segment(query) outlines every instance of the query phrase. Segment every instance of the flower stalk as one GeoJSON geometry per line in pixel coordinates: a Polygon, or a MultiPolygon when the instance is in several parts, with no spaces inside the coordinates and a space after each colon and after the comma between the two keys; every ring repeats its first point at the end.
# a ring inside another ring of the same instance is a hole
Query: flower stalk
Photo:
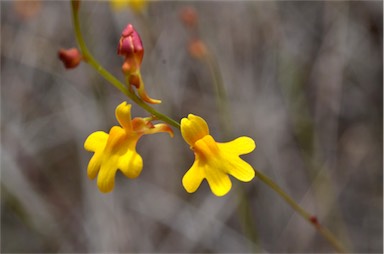
{"type": "Polygon", "coordinates": [[[86,45],[81,32],[80,28],[78,11],[79,9],[79,1],[75,0],[71,0],[72,11],[72,15],[74,26],[76,39],[78,43],[83,56],[83,60],[90,65],[103,77],[111,84],[114,86],[133,101],[139,106],[154,116],[158,119],[163,121],[169,124],[178,129],[180,129],[180,124],[176,121],[161,113],[156,110],[152,107],[142,101],[133,91],[129,91],[129,89],[109,72],[101,66],[98,62],[92,55],[89,51],[86,45]]]}
{"type": "MultiPolygon", "coordinates": [[[[180,130],[180,124],[176,121],[166,115],[159,112],[144,102],[128,85],[128,87],[122,83],[108,71],[102,67],[89,51],[86,45],[81,32],[79,21],[79,9],[80,1],[76,0],[71,0],[72,14],[76,39],[79,45],[81,52],[83,61],[87,63],[93,68],[105,79],[119,90],[139,106],[148,112],[155,119],[161,120],[180,130]]],[[[261,181],[272,189],[302,217],[316,229],[338,252],[343,253],[347,252],[345,248],[330,231],[319,223],[316,217],[309,213],[300,206],[272,180],[261,172],[255,169],[255,174],[261,181]]],[[[215,85],[218,96],[218,102],[224,103],[225,91],[222,82],[218,73],[218,68],[217,63],[210,58],[205,59],[215,79],[215,85]]],[[[227,105],[222,103],[221,108],[225,113],[227,110],[227,105]]],[[[89,150],[94,150],[90,139],[88,146],[89,146],[89,150]]],[[[106,185],[105,190],[108,191],[111,185],[106,185]]],[[[90,175],[94,178],[94,173],[90,175]]],[[[214,144],[213,141],[208,144],[214,144]]]]}
{"type": "MultiPolygon", "coordinates": [[[[218,105],[221,124],[224,134],[228,137],[230,133],[228,103],[224,85],[218,64],[205,45],[200,39],[195,39],[191,44],[189,48],[191,55],[205,62],[211,73],[213,84],[215,90],[217,106],[218,105]]],[[[326,228],[319,223],[316,216],[314,216],[309,213],[300,206],[285,192],[273,181],[261,172],[255,169],[255,174],[261,181],[272,189],[302,217],[314,227],[334,248],[334,249],[340,253],[347,253],[346,249],[336,237],[326,228]]],[[[241,206],[241,211],[244,221],[243,226],[247,234],[253,242],[257,243],[257,233],[252,226],[253,222],[250,209],[249,201],[246,197],[244,190],[240,190],[240,195],[242,199],[241,206]]]]}
{"type": "Polygon", "coordinates": [[[255,170],[256,171],[256,175],[263,183],[267,185],[272,189],[292,207],[296,212],[313,226],[314,226],[317,231],[332,245],[337,252],[342,253],[347,253],[346,249],[330,231],[319,223],[317,217],[309,213],[300,206],[285,192],[274,182],[268,177],[259,171],[255,170]]]}

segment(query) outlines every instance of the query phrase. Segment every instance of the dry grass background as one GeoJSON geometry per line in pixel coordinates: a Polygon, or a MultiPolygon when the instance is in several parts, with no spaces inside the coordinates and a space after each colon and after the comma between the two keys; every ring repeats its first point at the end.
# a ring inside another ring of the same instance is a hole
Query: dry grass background
{"type": "MultiPolygon", "coordinates": [[[[207,119],[214,136],[223,142],[211,78],[207,67],[191,57],[186,49],[190,35],[180,21],[180,11],[187,6],[194,6],[199,16],[200,34],[218,61],[229,100],[233,137],[244,135],[252,137],[257,143],[257,150],[244,158],[275,181],[305,208],[313,213],[354,252],[365,253],[382,252],[383,222],[383,110],[383,6],[381,1],[318,1],[312,2],[268,1],[213,2],[197,1],[150,1],[146,14],[139,15],[131,10],[112,11],[107,2],[83,1],[81,8],[81,24],[89,48],[105,67],[121,79],[120,67],[123,60],[115,54],[120,33],[127,23],[132,23],[140,33],[146,50],[142,70],[149,95],[164,100],[157,108],[178,120],[192,112],[207,119]]],[[[75,46],[69,1],[49,1],[22,3],[1,0],[1,252],[251,252],[255,247],[263,253],[333,252],[329,244],[270,189],[257,179],[246,184],[233,181],[233,189],[227,196],[220,198],[212,196],[205,182],[194,195],[186,194],[180,180],[193,161],[193,155],[178,133],[171,139],[165,134],[149,136],[139,141],[138,150],[144,160],[144,168],[141,176],[133,181],[118,174],[115,189],[112,193],[102,194],[86,175],[86,167],[91,155],[82,148],[87,135],[97,130],[107,131],[115,124],[114,109],[125,98],[84,63],[74,70],[66,71],[56,57],[58,49],[75,46]],[[258,241],[252,244],[242,232],[238,209],[240,184],[246,188],[258,241]]],[[[133,116],[146,116],[145,112],[134,105],[133,116]]]]}

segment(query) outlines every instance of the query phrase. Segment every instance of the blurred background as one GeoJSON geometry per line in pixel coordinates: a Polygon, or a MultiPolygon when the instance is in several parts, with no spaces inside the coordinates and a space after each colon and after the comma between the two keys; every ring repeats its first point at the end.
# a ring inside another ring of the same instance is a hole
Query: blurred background
{"type": "MultiPolygon", "coordinates": [[[[123,59],[116,54],[120,34],[127,23],[132,23],[140,34],[145,48],[142,72],[148,95],[164,102],[154,108],[178,120],[192,112],[206,119],[215,138],[224,142],[243,135],[251,137],[257,142],[257,149],[243,158],[274,181],[308,211],[317,216],[351,252],[363,253],[383,252],[383,25],[383,5],[381,1],[222,1],[155,1],[117,6],[110,2],[83,1],[80,10],[81,27],[89,49],[105,68],[122,80],[121,67],[123,59]],[[215,96],[214,79],[220,77],[228,98],[227,118],[231,134],[225,136],[215,96]],[[214,77],[209,67],[190,47],[196,39],[203,43],[214,60],[217,71],[214,77]]],[[[76,47],[69,1],[1,1],[1,252],[68,252],[209,252],[267,252],[272,253],[335,252],[313,227],[300,217],[271,189],[258,179],[245,183],[232,179],[233,187],[229,195],[219,198],[211,193],[205,181],[195,194],[188,194],[181,184],[182,177],[194,161],[193,153],[176,130],[173,140],[166,134],[151,135],[141,139],[137,148],[144,161],[144,168],[139,178],[131,180],[118,173],[114,191],[107,194],[100,193],[95,182],[88,179],[85,169],[92,154],[84,150],[83,144],[88,135],[97,130],[107,131],[117,123],[114,114],[115,107],[127,99],[84,62],[72,70],[66,70],[57,56],[58,49],[76,47]],[[243,199],[248,201],[250,220],[244,220],[243,199]],[[253,228],[252,240],[243,228],[253,228]]],[[[134,104],[132,116],[148,116],[134,104]]]]}

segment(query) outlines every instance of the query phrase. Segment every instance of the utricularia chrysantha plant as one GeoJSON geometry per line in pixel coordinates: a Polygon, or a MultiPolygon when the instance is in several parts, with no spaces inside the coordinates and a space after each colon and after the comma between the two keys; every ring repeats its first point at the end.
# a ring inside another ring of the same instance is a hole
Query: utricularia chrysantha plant
{"type": "MultiPolygon", "coordinates": [[[[182,184],[187,192],[192,193],[196,191],[204,179],[206,179],[213,193],[218,196],[223,196],[229,192],[232,185],[229,175],[243,182],[249,182],[255,177],[255,170],[250,165],[238,156],[252,152],[255,148],[255,143],[250,137],[241,137],[226,143],[216,142],[209,132],[208,125],[204,119],[190,113],[187,118],[181,120],[180,128],[182,136],[195,155],[195,160],[191,168],[187,171],[182,180],[182,184]]],[[[139,176],[143,168],[143,160],[136,150],[136,145],[140,138],[146,135],[167,132],[173,138],[173,129],[166,123],[160,123],[154,124],[155,116],[131,118],[131,105],[124,101],[116,109],[115,114],[120,126],[113,126],[108,134],[102,131],[93,132],[86,140],[84,145],[85,149],[94,153],[88,165],[88,176],[92,179],[97,178],[97,184],[100,192],[109,192],[113,190],[116,171],[120,169],[127,178],[135,178],[139,176]]],[[[140,69],[144,53],[143,45],[139,35],[132,25],[128,24],[121,34],[117,52],[125,58],[122,67],[122,71],[125,77],[126,84],[129,93],[135,93],[136,88],[139,99],[146,103],[153,104],[161,103],[162,101],[149,97],[145,89],[140,69]]]]}
{"type": "MultiPolygon", "coordinates": [[[[116,173],[119,169],[127,178],[137,178],[143,169],[145,158],[144,159],[136,152],[136,146],[139,140],[152,134],[167,133],[170,137],[174,137],[174,130],[180,131],[183,138],[195,155],[195,160],[189,169],[182,169],[186,172],[181,181],[187,193],[194,193],[205,179],[213,193],[218,196],[222,196],[228,193],[233,185],[229,176],[244,182],[250,182],[256,176],[278,194],[301,216],[309,223],[339,252],[346,252],[345,248],[335,237],[332,233],[321,225],[316,216],[312,215],[304,210],[275,183],[261,172],[253,169],[251,165],[244,161],[240,156],[252,152],[256,146],[254,140],[248,137],[240,137],[234,140],[222,143],[216,141],[210,132],[206,121],[202,118],[191,113],[179,122],[156,110],[150,105],[162,103],[160,100],[151,98],[146,92],[140,69],[144,54],[143,44],[139,35],[132,25],[128,24],[122,32],[118,45],[117,54],[124,57],[122,68],[126,83],[121,82],[101,66],[88,50],[80,30],[79,17],[80,0],[72,0],[72,10],[75,33],[80,49],[72,48],[59,50],[58,56],[66,68],[71,69],[76,67],[83,61],[89,65],[133,102],[148,112],[149,116],[132,118],[131,113],[132,105],[124,101],[116,107],[115,116],[120,126],[113,126],[108,133],[101,131],[97,131],[88,136],[84,144],[86,150],[94,153],[88,164],[88,175],[91,180],[97,177],[97,186],[102,193],[113,191],[116,173]]],[[[215,62],[201,38],[196,37],[197,21],[197,15],[193,8],[188,8],[182,15],[183,21],[193,34],[189,48],[191,55],[206,62],[212,70],[215,62]]],[[[135,11],[142,10],[146,5],[144,0],[114,0],[110,2],[116,7],[129,3],[135,11]]],[[[225,99],[223,87],[217,86],[218,97],[221,101],[225,99]]],[[[245,211],[244,216],[248,222],[252,220],[250,212],[245,211]]],[[[254,234],[247,231],[252,239],[254,234]]],[[[251,206],[247,205],[246,211],[251,206]]],[[[218,71],[213,72],[217,76],[218,71]]],[[[216,77],[216,81],[221,79],[216,77]]],[[[242,201],[247,202],[246,198],[242,201]]]]}

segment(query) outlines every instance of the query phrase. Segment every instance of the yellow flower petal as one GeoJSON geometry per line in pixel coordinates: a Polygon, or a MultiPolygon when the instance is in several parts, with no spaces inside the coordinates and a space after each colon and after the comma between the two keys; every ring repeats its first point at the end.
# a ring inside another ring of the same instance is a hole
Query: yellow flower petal
{"type": "Polygon", "coordinates": [[[92,156],[92,157],[88,164],[87,173],[87,174],[90,179],[94,179],[97,175],[100,169],[101,165],[101,153],[97,152],[92,156]]]}
{"type": "Polygon", "coordinates": [[[217,160],[215,161],[205,165],[204,169],[206,177],[207,180],[212,192],[217,196],[222,196],[226,194],[231,190],[232,184],[230,179],[226,172],[222,171],[221,169],[225,168],[226,164],[225,166],[226,161],[219,161],[217,160]]]}
{"type": "Polygon", "coordinates": [[[243,160],[238,157],[232,157],[234,158],[228,160],[228,164],[226,164],[226,168],[225,171],[237,179],[244,182],[248,182],[252,180],[255,176],[255,172],[252,166],[243,160]]]}
{"type": "Polygon", "coordinates": [[[88,151],[92,151],[94,152],[98,150],[104,149],[104,148],[106,145],[108,138],[108,134],[102,131],[97,131],[88,136],[84,144],[84,148],[88,151]]]}
{"type": "Polygon", "coordinates": [[[128,139],[128,137],[125,130],[122,128],[118,126],[113,126],[110,131],[106,146],[103,152],[106,156],[111,156],[111,155],[120,153],[122,147],[125,146],[128,139]]]}
{"type": "Polygon", "coordinates": [[[127,104],[127,102],[124,102],[117,106],[117,107],[115,111],[115,115],[118,121],[123,128],[129,131],[132,130],[131,115],[131,104],[127,104]]]}
{"type": "Polygon", "coordinates": [[[236,154],[238,155],[247,154],[253,151],[256,147],[254,140],[248,137],[240,137],[232,141],[224,143],[217,143],[217,144],[220,148],[220,150],[228,154],[236,154]]]}
{"type": "Polygon", "coordinates": [[[209,135],[209,131],[208,126],[205,120],[202,118],[189,113],[188,118],[183,118],[181,121],[181,132],[184,139],[190,146],[194,146],[195,142],[207,135],[209,135]]]}
{"type": "Polygon", "coordinates": [[[187,171],[182,180],[182,183],[185,189],[188,193],[192,193],[196,191],[205,177],[204,171],[199,163],[197,159],[195,161],[191,168],[187,171]]]}
{"type": "Polygon", "coordinates": [[[97,180],[97,184],[99,188],[100,191],[104,193],[110,192],[114,188],[114,184],[116,172],[117,171],[116,162],[116,158],[112,159],[110,159],[106,162],[105,160],[104,163],[103,163],[99,172],[97,180]]]}
{"type": "Polygon", "coordinates": [[[99,131],[92,133],[86,140],[83,147],[88,151],[90,151],[95,152],[88,164],[87,171],[88,176],[90,179],[94,179],[99,171],[102,162],[101,161],[101,154],[105,147],[108,139],[108,134],[104,132],[100,131],[99,131]]]}
{"type": "Polygon", "coordinates": [[[251,138],[247,137],[240,137],[232,141],[225,143],[217,143],[218,148],[221,152],[221,156],[227,160],[228,162],[225,167],[225,171],[241,181],[248,182],[252,180],[255,176],[255,172],[251,165],[246,162],[237,156],[242,154],[246,154],[252,152],[256,147],[255,143],[251,138]]]}
{"type": "Polygon", "coordinates": [[[142,170],[143,166],[143,161],[141,156],[136,152],[135,147],[136,144],[132,145],[131,146],[131,147],[127,149],[126,153],[120,156],[118,164],[118,167],[124,174],[126,176],[129,178],[135,178],[139,176],[142,170]]]}

